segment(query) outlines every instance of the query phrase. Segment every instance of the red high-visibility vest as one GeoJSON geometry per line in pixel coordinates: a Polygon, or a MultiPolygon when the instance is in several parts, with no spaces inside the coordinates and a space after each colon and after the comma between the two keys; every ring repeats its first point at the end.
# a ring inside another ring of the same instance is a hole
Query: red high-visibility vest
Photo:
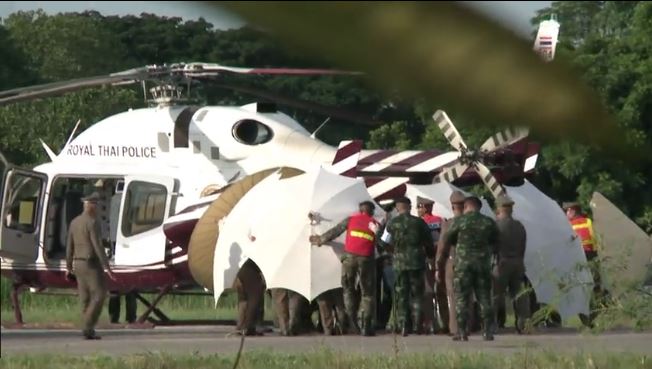
{"type": "Polygon", "coordinates": [[[426,223],[431,230],[431,231],[435,231],[440,229],[442,221],[444,221],[440,217],[435,215],[429,214],[425,214],[422,218],[426,223]]]}
{"type": "Polygon", "coordinates": [[[593,229],[592,225],[592,221],[587,217],[583,216],[578,216],[571,221],[572,228],[581,239],[582,246],[585,251],[595,251],[595,242],[593,229]]]}
{"type": "Polygon", "coordinates": [[[370,226],[372,224],[378,224],[373,217],[363,213],[358,213],[351,216],[348,223],[345,244],[345,251],[352,254],[362,256],[372,256],[374,253],[374,245],[375,235],[370,226]]]}

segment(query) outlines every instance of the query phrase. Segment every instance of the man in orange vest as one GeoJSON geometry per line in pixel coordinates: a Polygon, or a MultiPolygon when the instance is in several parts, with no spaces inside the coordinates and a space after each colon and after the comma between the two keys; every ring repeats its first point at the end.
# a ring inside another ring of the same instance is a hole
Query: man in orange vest
{"type": "Polygon", "coordinates": [[[576,202],[572,202],[568,203],[564,203],[564,209],[574,231],[581,240],[582,247],[588,261],[591,261],[597,257],[597,251],[593,228],[591,219],[589,217],[582,213],[580,204],[576,202]]]}
{"type": "Polygon", "coordinates": [[[347,312],[350,328],[355,332],[360,332],[357,322],[358,312],[355,308],[357,306],[355,298],[356,277],[359,277],[361,290],[361,300],[360,307],[362,311],[362,334],[366,336],[375,336],[375,328],[373,324],[375,281],[375,255],[376,235],[380,228],[379,224],[373,217],[375,206],[372,202],[366,201],[359,204],[359,212],[355,213],[321,236],[317,235],[310,236],[310,242],[319,246],[334,239],[346,230],[346,237],[342,262],[342,283],[345,307],[347,312]]]}
{"type": "MultiPolygon", "coordinates": [[[[423,322],[425,326],[425,332],[428,334],[433,334],[437,332],[438,328],[437,316],[435,314],[435,307],[433,303],[433,297],[437,303],[440,316],[442,323],[442,333],[449,333],[448,324],[448,305],[445,284],[445,280],[435,281],[435,271],[428,269],[431,265],[426,265],[427,271],[424,275],[425,279],[425,291],[423,308],[422,309],[424,317],[423,322]]],[[[444,219],[432,213],[435,201],[417,196],[417,214],[425,221],[432,233],[434,242],[433,247],[433,255],[435,252],[437,243],[440,236],[441,226],[444,219]]]]}
{"type": "Polygon", "coordinates": [[[576,202],[563,203],[563,207],[575,233],[581,240],[581,244],[594,279],[594,287],[593,289],[594,295],[591,301],[591,312],[589,317],[580,313],[580,318],[583,324],[593,328],[593,321],[597,315],[594,310],[596,302],[595,298],[601,294],[600,277],[596,259],[598,255],[597,250],[597,245],[591,219],[582,212],[580,204],[576,202]]]}

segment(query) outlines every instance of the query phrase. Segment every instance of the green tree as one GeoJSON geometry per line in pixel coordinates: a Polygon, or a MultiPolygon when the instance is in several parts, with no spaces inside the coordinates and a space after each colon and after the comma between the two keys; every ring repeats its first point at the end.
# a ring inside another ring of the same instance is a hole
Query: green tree
{"type": "Polygon", "coordinates": [[[122,61],[126,55],[126,51],[120,40],[105,27],[101,23],[98,19],[73,13],[48,16],[41,10],[35,11],[19,12],[12,14],[5,20],[5,24],[16,44],[20,45],[28,60],[27,66],[34,72],[38,73],[43,81],[55,81],[96,75],[114,71],[122,65],[122,61]]]}

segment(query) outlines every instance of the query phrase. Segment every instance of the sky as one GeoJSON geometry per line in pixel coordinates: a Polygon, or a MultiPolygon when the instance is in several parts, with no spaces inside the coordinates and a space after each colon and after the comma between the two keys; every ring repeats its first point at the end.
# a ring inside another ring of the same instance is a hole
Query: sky
{"type": "MultiPolygon", "coordinates": [[[[242,20],[236,16],[225,12],[217,12],[211,8],[194,1],[90,1],[1,1],[0,5],[0,18],[4,18],[11,13],[21,10],[33,10],[41,8],[48,14],[55,14],[59,12],[72,12],[88,10],[95,10],[104,15],[124,15],[129,14],[138,15],[143,12],[164,16],[173,16],[180,17],[186,20],[193,20],[203,17],[218,29],[237,28],[245,24],[242,20]]],[[[530,36],[531,31],[530,20],[537,10],[549,6],[552,1],[460,1],[464,4],[474,8],[497,20],[509,28],[526,37],[530,36]]]]}

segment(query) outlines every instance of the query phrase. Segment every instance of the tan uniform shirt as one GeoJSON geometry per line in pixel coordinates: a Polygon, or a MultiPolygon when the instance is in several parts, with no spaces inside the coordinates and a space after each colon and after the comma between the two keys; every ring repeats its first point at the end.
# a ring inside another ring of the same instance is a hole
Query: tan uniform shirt
{"type": "Polygon", "coordinates": [[[103,268],[108,270],[109,266],[105,252],[99,237],[100,233],[99,224],[96,220],[87,214],[83,213],[71,221],[67,238],[66,255],[66,264],[68,270],[72,270],[74,259],[93,260],[98,261],[103,268]]]}
{"type": "Polygon", "coordinates": [[[437,241],[437,254],[435,258],[435,263],[437,270],[443,270],[446,265],[446,260],[455,256],[455,247],[444,247],[445,245],[444,241],[446,234],[453,223],[456,217],[453,218],[445,220],[441,224],[441,232],[437,241]]]}
{"type": "Polygon", "coordinates": [[[499,259],[521,260],[521,262],[524,258],[526,247],[526,231],[521,222],[510,217],[508,218],[500,219],[496,221],[499,231],[499,236],[498,251],[499,259]]]}

